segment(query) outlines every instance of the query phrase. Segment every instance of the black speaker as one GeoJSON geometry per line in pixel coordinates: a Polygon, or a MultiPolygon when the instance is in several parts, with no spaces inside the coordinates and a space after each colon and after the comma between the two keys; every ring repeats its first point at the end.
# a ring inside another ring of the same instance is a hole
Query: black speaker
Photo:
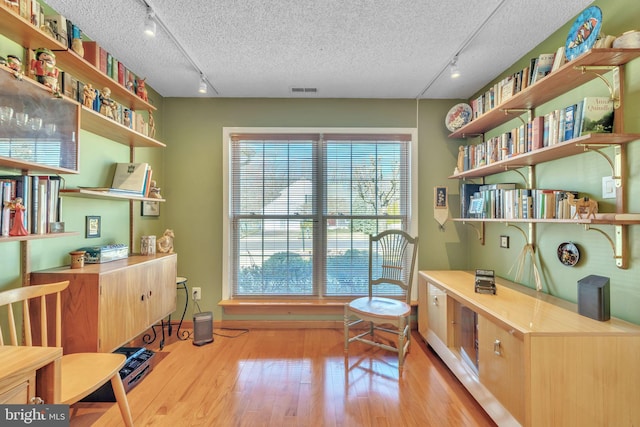
{"type": "Polygon", "coordinates": [[[214,341],[213,334],[213,316],[212,312],[202,312],[194,314],[193,319],[194,333],[193,340],[193,344],[199,346],[210,343],[214,341]]]}
{"type": "Polygon", "coordinates": [[[578,311],[581,315],[601,321],[605,321],[610,319],[610,280],[606,277],[594,275],[590,275],[578,280],[578,311]]]}

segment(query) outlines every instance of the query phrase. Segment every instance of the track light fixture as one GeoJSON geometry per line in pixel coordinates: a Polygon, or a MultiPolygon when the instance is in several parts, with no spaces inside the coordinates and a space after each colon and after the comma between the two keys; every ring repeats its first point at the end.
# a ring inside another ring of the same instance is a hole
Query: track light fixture
{"type": "Polygon", "coordinates": [[[458,59],[458,55],[457,55],[451,60],[450,65],[450,77],[454,79],[460,77],[461,74],[457,64],[458,59]]]}
{"type": "Polygon", "coordinates": [[[148,37],[155,37],[156,31],[156,29],[155,14],[151,8],[152,7],[147,7],[147,13],[145,21],[144,32],[148,37]]]}
{"type": "Polygon", "coordinates": [[[199,85],[198,92],[202,94],[206,94],[207,92],[207,84],[203,74],[201,74],[200,77],[200,81],[199,85]]]}

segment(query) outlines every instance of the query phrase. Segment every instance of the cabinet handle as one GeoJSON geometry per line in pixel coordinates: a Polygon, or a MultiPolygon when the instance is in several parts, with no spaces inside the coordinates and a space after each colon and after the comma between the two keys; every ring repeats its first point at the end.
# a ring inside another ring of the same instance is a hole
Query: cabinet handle
{"type": "Polygon", "coordinates": [[[141,297],[141,301],[144,301],[145,299],[145,294],[142,294],[141,297]]]}
{"type": "Polygon", "coordinates": [[[433,304],[434,306],[438,306],[439,304],[437,296],[434,296],[433,299],[433,304]]]}
{"type": "Polygon", "coordinates": [[[497,339],[494,342],[494,354],[498,356],[501,356],[501,341],[497,339]]]}
{"type": "Polygon", "coordinates": [[[37,405],[44,404],[44,400],[41,398],[37,396],[34,397],[30,399],[30,403],[33,404],[37,405]]]}

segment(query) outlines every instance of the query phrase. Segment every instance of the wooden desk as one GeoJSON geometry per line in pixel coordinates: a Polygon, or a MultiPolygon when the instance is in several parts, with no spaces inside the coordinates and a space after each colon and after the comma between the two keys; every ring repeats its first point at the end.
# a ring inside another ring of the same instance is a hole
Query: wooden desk
{"type": "Polygon", "coordinates": [[[33,397],[40,397],[48,404],[60,403],[61,387],[61,381],[60,376],[61,366],[62,348],[56,347],[0,346],[0,404],[28,404],[33,397]]]}

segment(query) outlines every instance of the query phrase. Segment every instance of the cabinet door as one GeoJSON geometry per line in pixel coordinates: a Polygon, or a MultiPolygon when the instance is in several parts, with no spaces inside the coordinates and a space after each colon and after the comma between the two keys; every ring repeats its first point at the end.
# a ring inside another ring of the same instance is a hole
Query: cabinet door
{"type": "Polygon", "coordinates": [[[428,317],[428,329],[434,333],[447,347],[449,344],[447,337],[448,333],[447,328],[447,296],[445,291],[430,283],[427,283],[427,297],[428,303],[427,307],[428,317]]]}
{"type": "Polygon", "coordinates": [[[428,308],[427,282],[420,276],[418,283],[418,331],[422,338],[426,340],[427,339],[428,321],[428,316],[427,312],[428,308]]]}
{"type": "Polygon", "coordinates": [[[508,330],[478,314],[479,375],[480,381],[494,396],[520,423],[524,423],[524,361],[523,357],[524,347],[522,336],[513,330],[508,330]]]}
{"type": "Polygon", "coordinates": [[[176,277],[177,273],[176,266],[176,257],[167,257],[158,260],[154,263],[154,267],[150,269],[147,275],[148,279],[145,283],[148,301],[148,315],[145,328],[157,322],[161,319],[169,314],[174,312],[176,308],[176,277]]]}

